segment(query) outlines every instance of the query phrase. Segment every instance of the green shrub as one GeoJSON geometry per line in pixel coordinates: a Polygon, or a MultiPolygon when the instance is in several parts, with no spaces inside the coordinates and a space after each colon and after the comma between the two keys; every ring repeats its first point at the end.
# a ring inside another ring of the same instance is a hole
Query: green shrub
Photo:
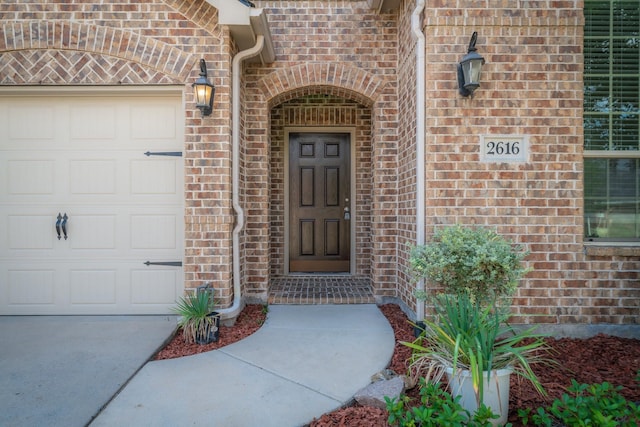
{"type": "Polygon", "coordinates": [[[640,425],[640,407],[632,402],[628,402],[619,392],[622,387],[614,387],[607,382],[592,385],[580,384],[572,379],[572,384],[568,389],[568,393],[563,394],[561,398],[555,399],[549,407],[539,408],[534,413],[530,409],[517,411],[519,416],[525,425],[529,425],[529,421],[536,426],[544,426],[548,427],[563,426],[578,427],[582,426],[605,427],[635,427],[640,425]]]}
{"type": "Polygon", "coordinates": [[[460,427],[464,426],[471,427],[483,427],[492,426],[491,420],[499,417],[483,404],[473,416],[459,404],[460,396],[454,398],[440,387],[439,383],[426,382],[422,377],[420,384],[421,405],[409,408],[409,398],[403,395],[399,400],[385,398],[389,415],[388,424],[392,426],[407,427],[460,427]]]}
{"type": "Polygon", "coordinates": [[[214,317],[209,315],[215,310],[215,304],[212,297],[212,291],[207,290],[203,291],[199,291],[178,299],[176,307],[172,310],[181,317],[177,324],[183,328],[183,336],[186,342],[191,343],[206,339],[210,333],[216,331],[216,323],[214,317]]]}
{"type": "MultiPolygon", "coordinates": [[[[496,300],[511,297],[517,288],[518,282],[530,269],[523,266],[522,260],[528,254],[521,246],[515,245],[494,231],[483,227],[465,227],[461,225],[455,225],[436,230],[431,243],[413,247],[410,253],[410,272],[415,280],[428,279],[442,286],[445,293],[460,295],[466,293],[472,300],[491,306],[496,300]]],[[[427,295],[417,295],[420,299],[425,299],[427,295]]]]}

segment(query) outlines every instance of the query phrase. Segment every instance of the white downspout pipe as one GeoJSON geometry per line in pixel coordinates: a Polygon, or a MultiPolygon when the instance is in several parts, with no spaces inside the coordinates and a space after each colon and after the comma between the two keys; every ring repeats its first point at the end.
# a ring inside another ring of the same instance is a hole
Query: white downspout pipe
{"type": "MultiPolygon", "coordinates": [[[[425,128],[425,38],[421,25],[421,15],[425,7],[425,0],[417,0],[415,8],[411,16],[411,24],[413,35],[416,40],[416,245],[423,245],[425,240],[425,128]]],[[[425,316],[424,304],[422,301],[418,301],[416,309],[416,321],[423,321],[425,316]]],[[[425,280],[420,280],[417,284],[417,289],[422,292],[425,288],[425,280]]]]}
{"type": "Polygon", "coordinates": [[[264,44],[264,35],[258,35],[256,39],[256,44],[250,48],[237,53],[232,62],[232,204],[236,217],[236,223],[232,233],[233,290],[233,303],[231,307],[224,309],[217,310],[221,315],[222,319],[236,318],[242,309],[241,290],[240,263],[240,248],[239,235],[244,226],[244,212],[239,200],[239,187],[240,115],[240,85],[242,61],[255,56],[259,54],[263,48],[264,44]]]}

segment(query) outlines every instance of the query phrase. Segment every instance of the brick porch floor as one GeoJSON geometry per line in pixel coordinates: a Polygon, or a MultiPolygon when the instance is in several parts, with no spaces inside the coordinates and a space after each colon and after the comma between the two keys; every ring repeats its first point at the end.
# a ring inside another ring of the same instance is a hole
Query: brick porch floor
{"type": "Polygon", "coordinates": [[[375,301],[371,284],[369,278],[359,276],[337,275],[294,275],[271,278],[268,302],[270,304],[373,304],[375,301]]]}

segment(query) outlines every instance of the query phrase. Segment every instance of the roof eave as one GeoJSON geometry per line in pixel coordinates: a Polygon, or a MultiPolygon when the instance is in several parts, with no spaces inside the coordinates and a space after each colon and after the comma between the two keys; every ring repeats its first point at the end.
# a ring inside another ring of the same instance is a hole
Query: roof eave
{"type": "Polygon", "coordinates": [[[389,12],[398,8],[401,0],[367,0],[368,4],[371,9],[375,10],[379,13],[385,12],[389,12]]]}
{"type": "Polygon", "coordinates": [[[275,61],[275,52],[271,35],[265,11],[261,8],[257,8],[249,7],[239,2],[234,2],[227,0],[205,0],[210,4],[214,6],[218,11],[219,24],[228,26],[232,37],[241,51],[252,47],[256,44],[257,36],[261,35],[264,36],[264,46],[260,54],[255,57],[263,63],[271,63],[275,61]]]}

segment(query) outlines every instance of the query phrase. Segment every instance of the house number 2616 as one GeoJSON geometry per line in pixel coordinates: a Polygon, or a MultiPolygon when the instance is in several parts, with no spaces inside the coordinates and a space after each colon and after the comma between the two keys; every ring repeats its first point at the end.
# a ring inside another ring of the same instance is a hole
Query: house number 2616
{"type": "Polygon", "coordinates": [[[526,162],[528,158],[528,140],[527,136],[502,136],[489,135],[485,136],[481,136],[481,143],[480,158],[482,162],[526,162]]]}
{"type": "Polygon", "coordinates": [[[520,151],[520,141],[505,141],[507,142],[499,141],[490,141],[486,142],[487,146],[487,155],[514,155],[518,155],[520,151]]]}

